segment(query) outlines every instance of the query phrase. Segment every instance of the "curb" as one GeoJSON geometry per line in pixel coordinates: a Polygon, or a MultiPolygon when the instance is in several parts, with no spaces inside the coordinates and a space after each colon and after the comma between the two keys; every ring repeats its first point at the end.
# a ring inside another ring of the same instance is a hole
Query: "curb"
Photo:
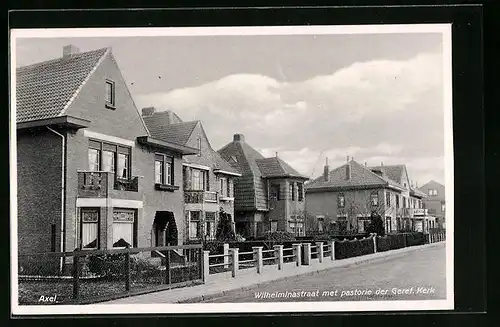
{"type": "Polygon", "coordinates": [[[276,281],[283,281],[300,276],[311,276],[319,273],[325,271],[340,268],[345,268],[361,264],[379,261],[387,258],[388,257],[398,257],[410,252],[415,252],[434,247],[446,244],[446,241],[438,242],[416,246],[412,246],[390,251],[378,252],[376,253],[388,253],[385,255],[376,257],[364,258],[360,255],[361,260],[332,267],[319,267],[313,271],[300,273],[288,276],[279,277],[262,282],[256,282],[256,283],[241,287],[237,287],[232,289],[204,295],[192,297],[174,302],[175,303],[196,303],[227,295],[229,292],[240,291],[248,291],[276,281]],[[392,251],[402,250],[402,249],[406,250],[394,254],[392,251]]]}

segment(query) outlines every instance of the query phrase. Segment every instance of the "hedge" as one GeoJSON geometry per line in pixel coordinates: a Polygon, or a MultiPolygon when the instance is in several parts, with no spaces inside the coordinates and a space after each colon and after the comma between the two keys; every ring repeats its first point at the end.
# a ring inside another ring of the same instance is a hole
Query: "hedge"
{"type": "Polygon", "coordinates": [[[373,240],[372,238],[366,238],[358,240],[353,240],[335,241],[335,259],[342,259],[359,256],[370,254],[374,253],[373,240]]]}

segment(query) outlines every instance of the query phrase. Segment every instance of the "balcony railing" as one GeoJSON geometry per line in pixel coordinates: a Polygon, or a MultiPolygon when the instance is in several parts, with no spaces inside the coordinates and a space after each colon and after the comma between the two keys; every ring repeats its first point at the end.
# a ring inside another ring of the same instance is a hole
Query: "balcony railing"
{"type": "Polygon", "coordinates": [[[195,203],[212,202],[216,203],[218,200],[218,196],[217,192],[210,191],[196,190],[186,190],[185,189],[184,194],[185,203],[195,203]]]}
{"type": "Polygon", "coordinates": [[[115,179],[115,173],[98,171],[78,171],[78,197],[107,197],[111,189],[112,190],[118,190],[132,192],[138,192],[139,186],[139,178],[135,176],[128,179],[115,179]]]}
{"type": "Polygon", "coordinates": [[[401,208],[399,209],[398,210],[398,215],[403,218],[407,218],[422,217],[427,215],[428,214],[428,210],[427,209],[417,208],[401,208]]]}

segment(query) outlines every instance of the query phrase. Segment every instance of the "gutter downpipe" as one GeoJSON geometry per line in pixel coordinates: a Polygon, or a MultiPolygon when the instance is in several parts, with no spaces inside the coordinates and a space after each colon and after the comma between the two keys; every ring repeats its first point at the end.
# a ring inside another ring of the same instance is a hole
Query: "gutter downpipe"
{"type": "MultiPolygon", "coordinates": [[[[62,162],[61,179],[61,219],[60,226],[61,230],[60,243],[60,252],[64,252],[65,225],[65,166],[66,168],[65,156],[66,140],[64,135],[47,126],[48,130],[61,137],[62,141],[62,147],[61,145],[62,153],[62,157],[61,164],[62,162]]],[[[63,267],[63,263],[64,257],[61,257],[60,262],[60,272],[62,272],[63,267]]]]}

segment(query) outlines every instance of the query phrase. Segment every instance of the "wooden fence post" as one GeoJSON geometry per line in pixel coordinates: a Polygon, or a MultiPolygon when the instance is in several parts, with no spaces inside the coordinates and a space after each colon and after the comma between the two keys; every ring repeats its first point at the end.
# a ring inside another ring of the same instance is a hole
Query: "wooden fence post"
{"type": "Polygon", "coordinates": [[[203,251],[203,256],[202,260],[203,264],[203,276],[202,274],[203,283],[206,283],[207,279],[208,281],[209,273],[209,259],[210,251],[203,251]]]}
{"type": "Polygon", "coordinates": [[[334,259],[335,261],[335,240],[332,240],[330,243],[329,248],[330,246],[330,254],[332,262],[334,259]]]}
{"type": "Polygon", "coordinates": [[[296,266],[299,267],[302,265],[301,252],[301,244],[299,243],[295,243],[297,244],[292,244],[292,245],[294,249],[294,254],[296,258],[296,266]]]}
{"type": "Polygon", "coordinates": [[[323,246],[323,242],[316,242],[316,244],[318,255],[319,263],[322,263],[323,261],[324,251],[323,246]]]}
{"type": "Polygon", "coordinates": [[[283,264],[283,245],[274,245],[275,255],[276,259],[277,257],[278,270],[282,270],[283,264]]]}
{"type": "Polygon", "coordinates": [[[229,249],[229,250],[232,260],[232,277],[236,277],[239,267],[239,256],[238,258],[239,249],[237,248],[236,248],[229,249]]]}
{"type": "Polygon", "coordinates": [[[304,265],[310,265],[311,263],[311,243],[305,243],[303,244],[304,248],[304,265]]]}
{"type": "Polygon", "coordinates": [[[167,284],[171,284],[171,278],[170,261],[170,250],[165,251],[167,252],[165,258],[165,268],[166,266],[165,273],[166,273],[165,278],[165,283],[167,284]]]}
{"type": "Polygon", "coordinates": [[[262,273],[263,265],[263,255],[262,251],[263,247],[261,246],[257,246],[259,247],[252,247],[254,260],[256,260],[256,263],[257,273],[260,274],[262,273]]]}
{"type": "Polygon", "coordinates": [[[125,263],[124,261],[125,268],[124,266],[125,272],[125,289],[128,293],[130,290],[130,252],[126,252],[124,255],[125,257],[125,263]]]}
{"type": "Polygon", "coordinates": [[[373,235],[373,241],[374,253],[377,253],[377,235],[375,235],[377,234],[373,235]]]}
{"type": "Polygon", "coordinates": [[[75,251],[73,255],[73,300],[78,300],[79,296],[80,280],[80,264],[79,266],[80,261],[79,256],[76,251],[75,251]]]}

